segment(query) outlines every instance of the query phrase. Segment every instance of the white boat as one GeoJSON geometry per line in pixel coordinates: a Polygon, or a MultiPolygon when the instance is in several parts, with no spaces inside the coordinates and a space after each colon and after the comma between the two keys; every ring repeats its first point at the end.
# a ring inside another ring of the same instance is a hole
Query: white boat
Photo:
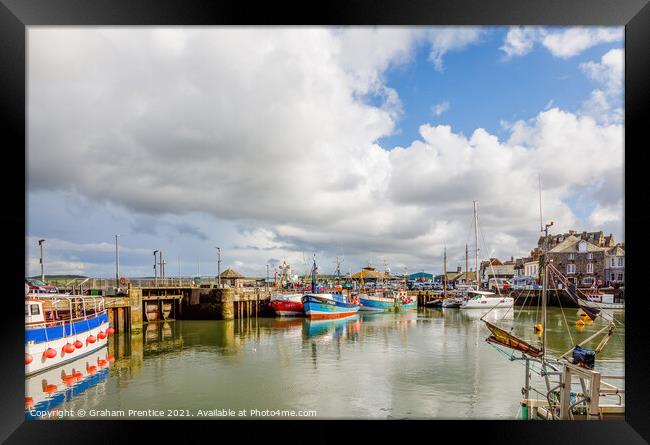
{"type": "Polygon", "coordinates": [[[108,336],[113,334],[114,330],[110,328],[103,296],[84,296],[64,294],[28,294],[25,298],[25,376],[31,375],[69,362],[98,350],[107,344],[108,336]]]}
{"type": "Polygon", "coordinates": [[[590,293],[586,293],[586,302],[585,302],[587,306],[599,309],[624,309],[625,307],[624,303],[614,303],[614,294],[590,293]]]}
{"type": "Polygon", "coordinates": [[[514,306],[514,299],[511,297],[497,295],[493,292],[472,290],[468,292],[468,298],[460,305],[460,309],[481,309],[504,308],[509,308],[514,306]]]}
{"type": "Polygon", "coordinates": [[[105,344],[101,349],[97,349],[89,354],[77,357],[73,360],[56,367],[47,369],[36,375],[28,376],[25,381],[25,417],[33,419],[38,418],[55,409],[63,403],[82,394],[93,387],[105,381],[108,377],[110,365],[115,361],[114,357],[108,354],[108,348],[105,344]]]}

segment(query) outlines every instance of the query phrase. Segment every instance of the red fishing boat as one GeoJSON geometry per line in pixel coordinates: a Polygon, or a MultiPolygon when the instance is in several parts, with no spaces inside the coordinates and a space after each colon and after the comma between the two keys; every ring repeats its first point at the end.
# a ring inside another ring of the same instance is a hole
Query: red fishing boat
{"type": "Polygon", "coordinates": [[[269,303],[269,307],[274,311],[276,315],[283,316],[300,316],[304,315],[302,299],[303,293],[293,293],[291,294],[273,294],[269,303]]]}

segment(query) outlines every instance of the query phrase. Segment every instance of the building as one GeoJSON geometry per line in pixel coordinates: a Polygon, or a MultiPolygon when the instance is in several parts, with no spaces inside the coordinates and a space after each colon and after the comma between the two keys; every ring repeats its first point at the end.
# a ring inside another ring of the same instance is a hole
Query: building
{"type": "Polygon", "coordinates": [[[614,247],[607,250],[605,254],[605,269],[604,273],[606,285],[617,287],[624,286],[625,278],[625,253],[623,245],[619,244],[614,247]]]}
{"type": "Polygon", "coordinates": [[[363,279],[365,281],[376,281],[391,278],[386,274],[370,266],[362,268],[362,270],[352,275],[351,278],[355,280],[359,280],[363,279]]]}
{"type": "MultiPolygon", "coordinates": [[[[570,237],[577,237],[578,239],[586,241],[598,247],[611,248],[616,246],[613,235],[605,236],[603,231],[591,232],[584,231],[580,233],[570,229],[568,233],[548,236],[548,249],[549,251],[570,237]]],[[[543,236],[539,238],[537,247],[541,250],[544,246],[544,238],[543,236]]]]}
{"type": "Polygon", "coordinates": [[[527,277],[531,277],[537,279],[539,278],[539,259],[534,259],[529,256],[523,264],[523,276],[527,277]]]}
{"type": "Polygon", "coordinates": [[[228,268],[219,274],[220,280],[222,285],[230,287],[243,287],[245,281],[247,281],[243,275],[230,268],[228,268]]]}
{"type": "MultiPolygon", "coordinates": [[[[605,259],[606,253],[609,249],[606,247],[601,247],[585,239],[582,236],[570,235],[548,251],[548,257],[554,266],[573,283],[579,287],[589,287],[604,284],[605,278],[605,259]]],[[[597,242],[600,239],[595,238],[597,242]]]]}
{"type": "Polygon", "coordinates": [[[480,266],[480,274],[482,283],[488,283],[490,278],[500,278],[509,280],[513,278],[515,274],[515,269],[516,261],[511,257],[510,261],[502,262],[496,258],[492,258],[487,261],[483,261],[480,266]]]}
{"type": "Polygon", "coordinates": [[[422,282],[427,281],[432,281],[434,277],[433,274],[427,273],[423,272],[419,272],[415,273],[409,275],[408,278],[410,281],[418,281],[422,282]]]}
{"type": "MultiPolygon", "coordinates": [[[[461,266],[458,266],[456,271],[447,271],[446,276],[446,281],[448,286],[453,287],[460,285],[468,285],[476,283],[476,274],[472,269],[468,272],[462,272],[461,266]]],[[[445,275],[441,274],[442,275],[436,275],[435,282],[442,284],[445,275]]]]}

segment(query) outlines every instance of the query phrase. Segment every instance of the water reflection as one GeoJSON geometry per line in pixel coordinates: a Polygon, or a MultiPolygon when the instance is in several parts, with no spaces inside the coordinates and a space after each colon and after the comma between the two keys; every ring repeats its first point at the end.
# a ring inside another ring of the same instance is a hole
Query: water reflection
{"type": "MultiPolygon", "coordinates": [[[[480,319],[486,311],[474,310],[423,308],[410,312],[357,314],[348,318],[329,320],[311,320],[303,318],[255,318],[230,320],[153,322],[145,324],[141,333],[113,336],[104,355],[69,364],[83,371],[89,363],[112,356],[113,362],[95,373],[85,386],[65,386],[65,378],[75,374],[71,368],[26,378],[26,394],[32,398],[32,405],[50,409],[71,408],[123,410],[156,407],[160,409],[212,409],[216,407],[238,409],[315,409],[321,418],[513,418],[519,407],[524,368],[484,342],[489,333],[480,319]]],[[[600,319],[579,329],[574,325],[579,316],[576,310],[551,308],[546,329],[547,349],[558,356],[608,323],[600,319]]],[[[533,344],[540,341],[533,328],[540,315],[536,308],[494,309],[484,316],[486,320],[506,327],[533,344]]],[[[621,324],[607,347],[599,356],[605,362],[596,364],[603,373],[622,371],[622,365],[608,361],[623,359],[624,328],[621,324]]],[[[616,313],[617,318],[624,323],[624,313],[616,313]]]]}

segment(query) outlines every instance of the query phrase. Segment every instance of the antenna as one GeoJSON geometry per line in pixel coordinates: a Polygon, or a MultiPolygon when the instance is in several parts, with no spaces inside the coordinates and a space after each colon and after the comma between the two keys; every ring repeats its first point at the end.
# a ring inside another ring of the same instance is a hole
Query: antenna
{"type": "Polygon", "coordinates": [[[541,185],[541,176],[542,175],[538,174],[538,178],[539,196],[539,204],[540,224],[540,231],[544,231],[544,228],[542,214],[542,204],[541,185]]]}

